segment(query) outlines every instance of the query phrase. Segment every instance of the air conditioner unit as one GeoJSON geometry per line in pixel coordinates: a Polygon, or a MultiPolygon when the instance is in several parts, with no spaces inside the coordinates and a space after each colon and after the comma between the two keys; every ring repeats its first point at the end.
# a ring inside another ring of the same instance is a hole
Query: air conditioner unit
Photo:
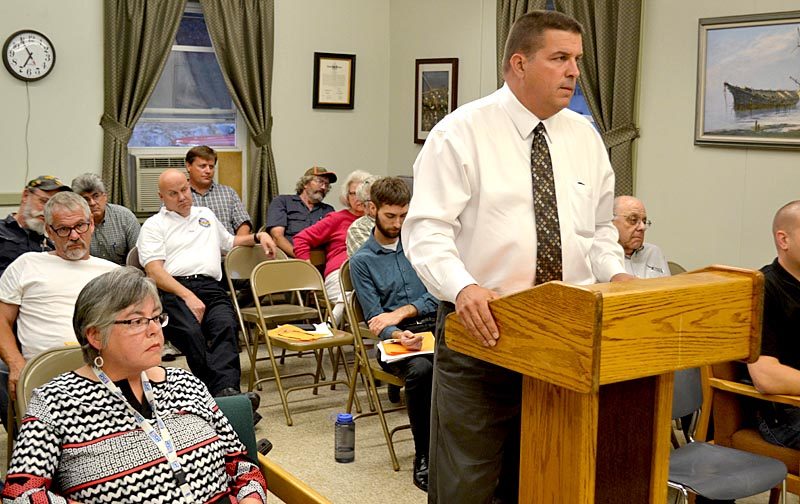
{"type": "Polygon", "coordinates": [[[136,202],[134,211],[141,213],[154,213],[159,211],[161,203],[158,193],[158,180],[161,173],[170,168],[175,168],[181,170],[185,169],[184,155],[146,154],[134,154],[134,186],[136,190],[136,202]]]}

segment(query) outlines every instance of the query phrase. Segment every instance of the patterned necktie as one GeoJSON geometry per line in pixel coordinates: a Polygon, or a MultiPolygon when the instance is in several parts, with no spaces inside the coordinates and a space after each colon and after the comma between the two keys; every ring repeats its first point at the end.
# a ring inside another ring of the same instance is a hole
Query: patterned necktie
{"type": "Polygon", "coordinates": [[[536,226],[537,244],[536,273],[535,281],[536,285],[555,280],[562,280],[562,254],[557,203],[552,164],[549,150],[545,136],[545,126],[540,122],[534,130],[534,136],[532,144],[531,163],[534,209],[536,226]]]}

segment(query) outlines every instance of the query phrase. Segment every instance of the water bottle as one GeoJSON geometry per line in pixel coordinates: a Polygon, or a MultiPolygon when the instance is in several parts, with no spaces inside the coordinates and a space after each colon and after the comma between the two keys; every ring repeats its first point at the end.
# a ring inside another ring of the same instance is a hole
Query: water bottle
{"type": "Polygon", "coordinates": [[[335,461],[341,463],[348,463],[354,461],[355,453],[355,424],[352,415],[348,413],[340,413],[337,417],[335,425],[335,461]]]}

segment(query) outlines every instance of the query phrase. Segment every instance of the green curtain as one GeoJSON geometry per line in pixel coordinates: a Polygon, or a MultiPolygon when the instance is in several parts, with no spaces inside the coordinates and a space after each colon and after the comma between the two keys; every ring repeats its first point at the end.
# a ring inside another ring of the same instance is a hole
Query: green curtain
{"type": "Polygon", "coordinates": [[[497,0],[496,26],[497,74],[497,82],[498,88],[502,86],[504,82],[503,75],[503,59],[505,44],[511,27],[516,20],[523,15],[534,10],[544,10],[546,7],[547,0],[497,0]]]}
{"type": "Polygon", "coordinates": [[[633,165],[632,154],[633,142],[640,134],[634,122],[635,95],[637,84],[641,15],[641,0],[555,0],[555,8],[577,19],[584,27],[583,45],[584,53],[580,66],[581,75],[579,81],[589,107],[605,142],[616,177],[616,195],[633,194],[633,165]]]}
{"type": "Polygon", "coordinates": [[[142,113],[159,79],[173,45],[186,0],[104,0],[104,108],[100,123],[104,131],[102,176],[111,201],[129,207],[133,206],[129,190],[128,152],[127,145],[135,125],[142,113]]]}
{"type": "Polygon", "coordinates": [[[266,220],[266,213],[270,200],[278,194],[277,177],[271,142],[272,117],[271,112],[271,90],[274,43],[274,0],[200,0],[206,22],[223,75],[232,98],[247,125],[252,143],[256,149],[255,156],[251,156],[252,162],[248,162],[247,208],[255,228],[259,228],[266,220]]]}

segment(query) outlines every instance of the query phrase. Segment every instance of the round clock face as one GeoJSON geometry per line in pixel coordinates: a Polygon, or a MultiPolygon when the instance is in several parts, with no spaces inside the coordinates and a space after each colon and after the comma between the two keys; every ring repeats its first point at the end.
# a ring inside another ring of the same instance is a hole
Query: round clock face
{"type": "Polygon", "coordinates": [[[21,30],[11,35],[4,43],[2,56],[4,65],[13,76],[24,81],[34,81],[44,78],[53,69],[55,62],[55,50],[51,42],[45,35],[33,30],[21,30]]]}

